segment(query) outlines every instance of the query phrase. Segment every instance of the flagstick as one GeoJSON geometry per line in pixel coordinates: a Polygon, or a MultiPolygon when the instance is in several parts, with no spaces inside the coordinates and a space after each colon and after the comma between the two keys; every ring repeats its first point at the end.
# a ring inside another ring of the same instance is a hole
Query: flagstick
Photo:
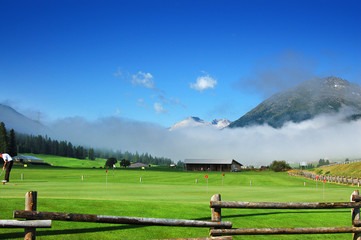
{"type": "Polygon", "coordinates": [[[205,177],[207,180],[207,195],[208,193],[208,175],[205,175],[205,177]]]}
{"type": "Polygon", "coordinates": [[[106,171],[106,189],[107,187],[107,169],[106,171]]]}

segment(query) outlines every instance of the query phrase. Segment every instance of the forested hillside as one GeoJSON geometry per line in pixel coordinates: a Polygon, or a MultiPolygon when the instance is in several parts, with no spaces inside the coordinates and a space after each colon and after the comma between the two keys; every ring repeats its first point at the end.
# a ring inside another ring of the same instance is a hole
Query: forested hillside
{"type": "Polygon", "coordinates": [[[40,135],[36,136],[23,134],[16,134],[14,130],[12,129],[8,132],[3,122],[0,123],[0,152],[4,153],[5,152],[9,153],[11,156],[15,156],[19,153],[24,153],[43,154],[67,157],[81,159],[95,160],[95,158],[102,158],[106,159],[111,157],[115,158],[119,161],[123,159],[128,160],[131,162],[138,162],[156,165],[169,165],[172,163],[171,159],[160,157],[154,157],[147,153],[139,154],[138,152],[134,153],[131,153],[127,151],[123,152],[119,150],[115,151],[104,149],[95,149],[90,147],[78,146],[73,145],[72,143],[64,140],[54,140],[46,136],[45,137],[40,135]]]}

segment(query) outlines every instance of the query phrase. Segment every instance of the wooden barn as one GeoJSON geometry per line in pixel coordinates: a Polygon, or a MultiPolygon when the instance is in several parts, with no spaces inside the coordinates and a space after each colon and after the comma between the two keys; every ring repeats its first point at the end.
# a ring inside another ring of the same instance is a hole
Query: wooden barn
{"type": "Polygon", "coordinates": [[[185,162],[185,167],[187,171],[230,171],[235,171],[233,172],[241,171],[242,164],[233,159],[185,159],[184,164],[185,162]]]}

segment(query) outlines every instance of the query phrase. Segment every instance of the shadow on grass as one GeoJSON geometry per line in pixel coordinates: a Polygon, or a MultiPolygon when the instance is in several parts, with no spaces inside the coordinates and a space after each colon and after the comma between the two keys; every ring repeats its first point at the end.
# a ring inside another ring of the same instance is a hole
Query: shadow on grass
{"type": "Polygon", "coordinates": [[[335,214],[338,213],[342,213],[342,214],[346,213],[350,213],[350,211],[301,211],[293,212],[289,211],[283,212],[283,211],[281,212],[268,212],[260,213],[246,214],[228,215],[222,216],[222,219],[238,217],[244,217],[263,216],[271,215],[284,214],[312,214],[329,213],[335,214]]]}
{"type": "MultiPolygon", "coordinates": [[[[89,228],[73,229],[53,230],[38,230],[36,231],[36,235],[37,237],[44,236],[50,236],[68,234],[82,234],[98,232],[109,231],[118,230],[122,230],[134,228],[139,228],[144,227],[146,226],[131,225],[127,225],[125,226],[115,226],[103,227],[89,228]]],[[[0,234],[0,239],[13,239],[24,238],[25,235],[24,232],[16,232],[12,233],[8,233],[0,234]]]]}
{"type": "MultiPolygon", "coordinates": [[[[239,217],[251,217],[272,215],[283,214],[311,214],[330,213],[335,214],[340,213],[344,214],[345,213],[350,213],[350,211],[345,210],[343,211],[297,211],[291,212],[293,211],[272,212],[265,212],[259,213],[245,214],[227,215],[222,215],[222,219],[232,218],[239,217]]],[[[206,217],[194,219],[194,220],[205,221],[211,221],[211,216],[207,217],[206,217]]]]}

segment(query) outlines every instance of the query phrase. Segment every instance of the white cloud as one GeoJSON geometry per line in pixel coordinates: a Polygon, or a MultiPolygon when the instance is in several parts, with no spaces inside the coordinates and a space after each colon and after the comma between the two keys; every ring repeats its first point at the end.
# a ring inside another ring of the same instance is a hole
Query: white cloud
{"type": "Polygon", "coordinates": [[[137,85],[152,89],[157,89],[155,88],[154,79],[153,81],[154,77],[149,73],[144,73],[140,71],[136,74],[132,75],[131,83],[135,86],[137,86],[137,85]]]}
{"type": "Polygon", "coordinates": [[[161,103],[156,102],[155,104],[154,102],[154,108],[156,112],[156,113],[160,114],[158,113],[165,113],[169,112],[165,109],[163,107],[161,103]]]}
{"type": "Polygon", "coordinates": [[[216,80],[208,75],[204,76],[202,76],[198,77],[196,83],[192,83],[191,82],[190,87],[201,92],[206,89],[210,88],[214,88],[216,86],[217,82],[216,80]]]}

